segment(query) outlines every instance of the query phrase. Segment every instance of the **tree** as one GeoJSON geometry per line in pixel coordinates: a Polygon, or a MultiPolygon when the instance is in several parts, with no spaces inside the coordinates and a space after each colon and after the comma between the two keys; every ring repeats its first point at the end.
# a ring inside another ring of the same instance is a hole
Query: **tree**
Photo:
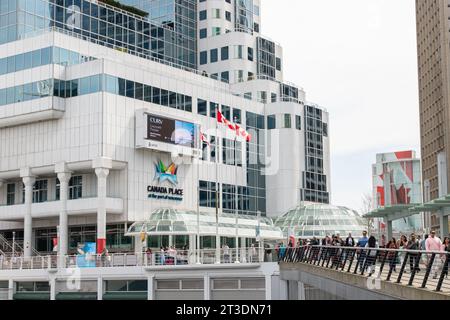
{"type": "MultiPolygon", "coordinates": [[[[366,193],[362,195],[362,207],[361,211],[363,215],[368,213],[371,212],[374,208],[374,204],[373,197],[369,194],[371,193],[366,193]]],[[[368,233],[371,234],[374,229],[374,219],[370,217],[367,221],[368,233]]]]}

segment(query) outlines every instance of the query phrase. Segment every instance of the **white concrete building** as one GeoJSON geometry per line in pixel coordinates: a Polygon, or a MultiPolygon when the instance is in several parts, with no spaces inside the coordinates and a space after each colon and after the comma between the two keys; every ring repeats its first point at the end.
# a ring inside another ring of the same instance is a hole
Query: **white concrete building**
{"type": "MultiPolygon", "coordinates": [[[[302,201],[330,203],[328,112],[307,100],[303,89],[283,81],[282,47],[260,35],[260,1],[246,1],[245,17],[236,1],[185,1],[187,19],[178,19],[179,11],[174,9],[173,23],[153,22],[153,1],[121,1],[124,5],[136,5],[141,11],[129,12],[129,7],[115,8],[93,0],[77,0],[72,7],[64,7],[60,1],[39,1],[32,9],[18,1],[1,1],[0,20],[19,12],[36,19],[32,24],[7,24],[0,32],[0,235],[10,241],[23,242],[25,256],[52,251],[57,237],[60,255],[76,251],[79,243],[96,242],[99,253],[105,245],[112,251],[133,250],[133,240],[123,236],[133,222],[148,220],[153,211],[164,208],[212,213],[216,212],[216,180],[219,185],[219,212],[276,217],[295,207],[302,201]],[[233,132],[215,120],[216,107],[230,122],[237,123],[252,134],[252,141],[236,140],[233,132]],[[188,24],[185,42],[169,42],[176,34],[183,23],[188,24]],[[202,132],[208,141],[200,141],[202,132]],[[192,39],[191,28],[197,35],[192,39]]],[[[196,246],[185,236],[175,239],[152,239],[151,248],[171,244],[196,246]]],[[[199,245],[204,248],[218,246],[217,240],[204,237],[199,245]]]]}

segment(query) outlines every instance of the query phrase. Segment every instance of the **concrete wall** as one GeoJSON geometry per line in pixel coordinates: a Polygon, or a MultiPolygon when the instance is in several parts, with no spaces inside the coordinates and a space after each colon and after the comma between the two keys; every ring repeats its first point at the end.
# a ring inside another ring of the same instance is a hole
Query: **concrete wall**
{"type": "Polygon", "coordinates": [[[450,296],[430,290],[417,288],[380,280],[376,286],[372,279],[356,274],[343,272],[300,263],[293,264],[281,263],[280,270],[281,279],[287,281],[296,281],[320,290],[328,294],[335,296],[339,299],[352,300],[450,300],[450,296]],[[372,291],[371,287],[375,288],[372,291]]]}

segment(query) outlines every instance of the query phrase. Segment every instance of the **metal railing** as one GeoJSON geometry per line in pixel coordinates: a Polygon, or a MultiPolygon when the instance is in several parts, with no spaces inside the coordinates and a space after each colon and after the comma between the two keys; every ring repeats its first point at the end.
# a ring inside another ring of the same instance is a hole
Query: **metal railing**
{"type": "MultiPolygon", "coordinates": [[[[23,245],[23,241],[21,240],[17,240],[13,242],[11,242],[7,239],[1,234],[0,235],[0,246],[5,250],[3,251],[0,250],[0,254],[4,256],[7,256],[15,254],[19,254],[23,252],[24,251],[22,245],[23,245]]],[[[32,247],[31,250],[34,256],[40,256],[40,252],[36,250],[36,249],[32,247]]]]}
{"type": "Polygon", "coordinates": [[[361,276],[374,277],[381,280],[394,282],[412,287],[433,289],[438,292],[450,293],[450,281],[448,278],[450,252],[442,251],[430,251],[375,248],[359,248],[336,246],[305,246],[294,248],[287,248],[283,250],[279,250],[277,254],[279,262],[296,263],[303,263],[347,273],[360,274],[361,276]]]}
{"type": "MultiPolygon", "coordinates": [[[[238,252],[234,249],[230,249],[220,250],[218,255],[216,249],[186,250],[182,250],[166,252],[140,253],[117,253],[105,255],[90,254],[84,255],[68,255],[64,256],[62,268],[72,268],[76,267],[85,268],[91,268],[130,267],[173,266],[202,264],[202,265],[239,263],[258,264],[264,261],[264,253],[261,253],[258,248],[239,248],[238,252]]],[[[35,256],[27,258],[19,256],[0,256],[0,270],[45,269],[53,269],[58,268],[58,264],[59,256],[55,255],[39,256],[35,256]]]]}

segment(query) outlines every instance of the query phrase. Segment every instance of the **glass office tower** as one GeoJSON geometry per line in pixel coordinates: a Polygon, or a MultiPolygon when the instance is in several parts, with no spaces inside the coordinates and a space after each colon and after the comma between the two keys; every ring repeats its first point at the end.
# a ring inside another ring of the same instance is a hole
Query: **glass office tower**
{"type": "Polygon", "coordinates": [[[189,10],[181,10],[187,7],[181,4],[187,1],[179,0],[176,12],[180,12],[174,26],[159,24],[151,20],[152,15],[144,10],[137,10],[126,6],[127,1],[122,1],[120,7],[108,5],[101,2],[94,2],[83,0],[3,0],[0,3],[0,44],[24,38],[34,34],[40,30],[47,30],[51,28],[58,28],[103,45],[134,54],[145,55],[182,66],[196,69],[196,44],[195,38],[184,35],[185,29],[195,29],[195,19],[191,19],[189,28],[184,28],[181,24],[188,20],[183,17],[193,18],[195,10],[195,2],[189,1],[189,10]]]}

